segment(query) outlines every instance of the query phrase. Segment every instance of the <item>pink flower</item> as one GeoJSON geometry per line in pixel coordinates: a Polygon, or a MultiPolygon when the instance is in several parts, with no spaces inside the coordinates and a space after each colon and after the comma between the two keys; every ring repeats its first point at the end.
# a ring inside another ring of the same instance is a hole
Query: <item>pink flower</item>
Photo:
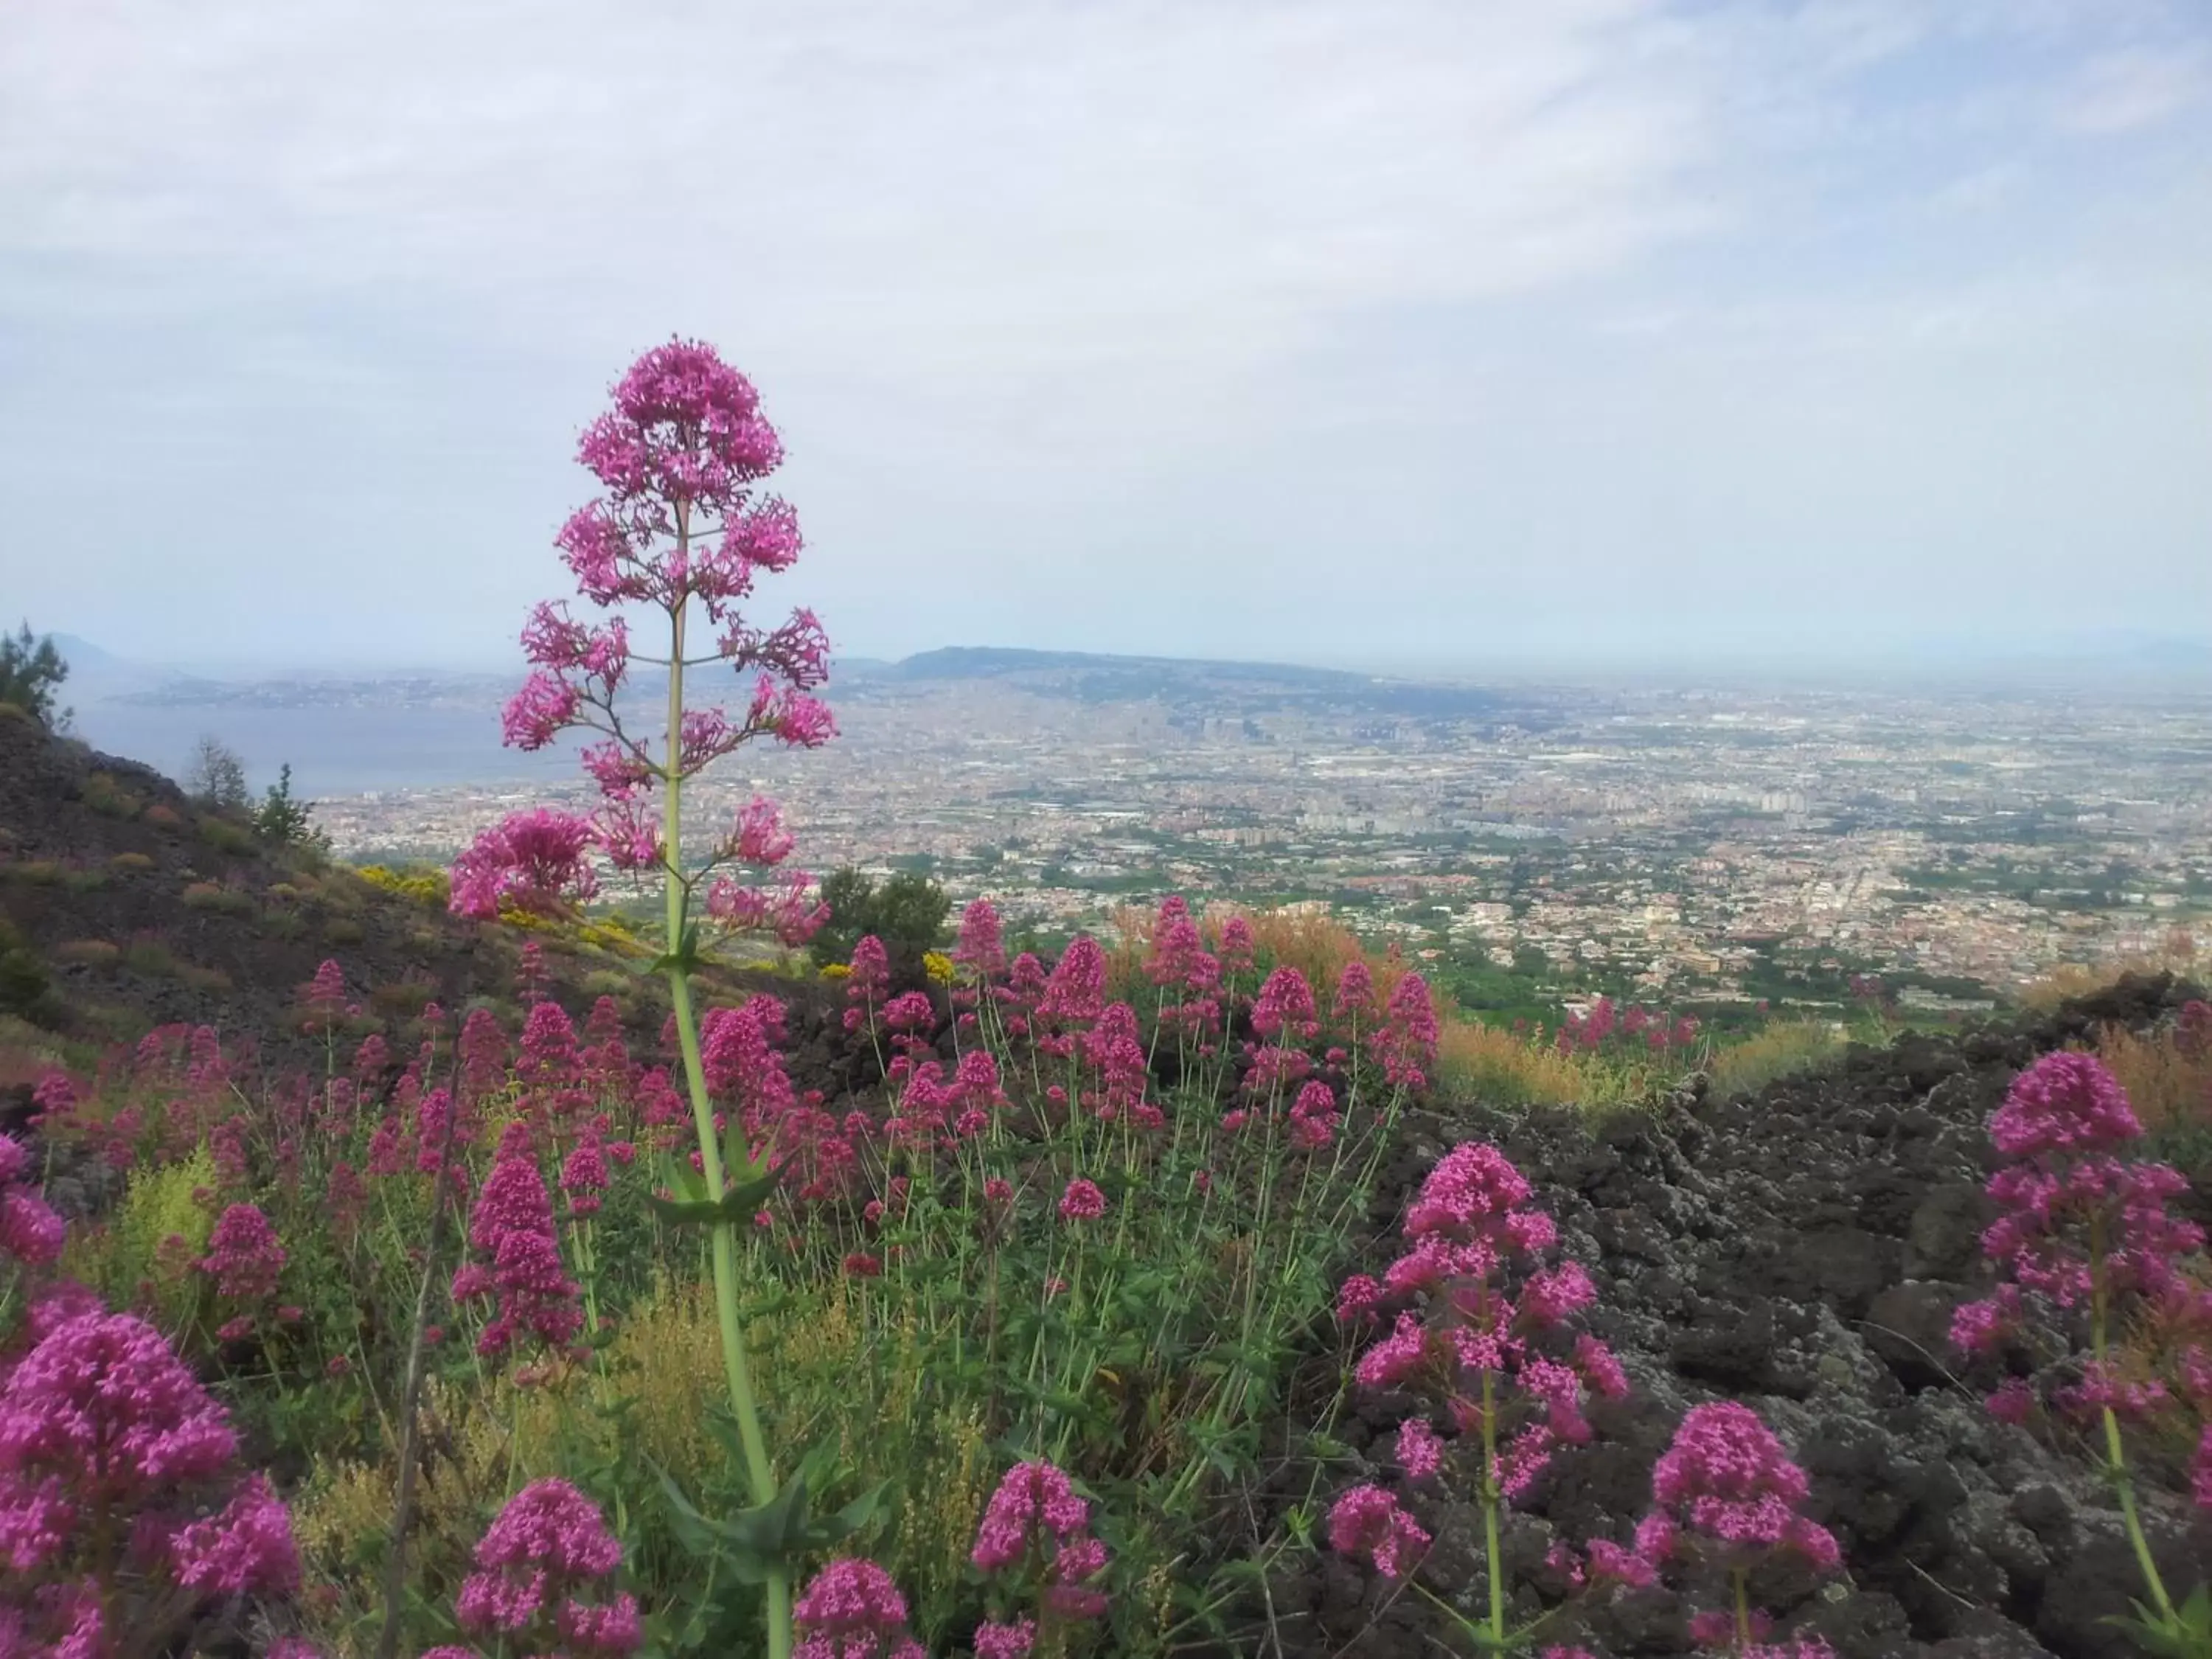
{"type": "Polygon", "coordinates": [[[1024,1618],[1010,1624],[988,1620],[975,1627],[972,1641],[975,1659],[1029,1659],[1038,1632],[1035,1620],[1024,1618]]]}
{"type": "Polygon", "coordinates": [[[554,1349],[566,1349],[581,1330],[583,1317],[579,1288],[562,1269],[549,1195],[525,1139],[509,1139],[484,1182],[471,1217],[468,1241],[481,1260],[459,1271],[452,1291],[457,1302],[497,1291],[499,1310],[478,1339],[478,1352],[487,1356],[501,1355],[532,1336],[554,1349]]]}
{"type": "Polygon", "coordinates": [[[1318,1031],[1314,997],[1309,982],[1298,969],[1286,964],[1276,967],[1268,975],[1252,1006],[1253,1028],[1264,1038],[1283,1037],[1285,1042],[1310,1040],[1318,1031]]]}
{"type": "Polygon", "coordinates": [[[1074,1492],[1066,1474],[1046,1461],[1016,1465],[1006,1473],[987,1506],[976,1534],[970,1559],[987,1573],[1001,1574],[1018,1570],[1035,1574],[1045,1610],[1059,1620],[1089,1620],[1104,1613],[1108,1600],[1096,1586],[1109,1564],[1105,1547],[1089,1534],[1089,1504],[1074,1492]]]}
{"type": "Polygon", "coordinates": [[[1229,917],[1221,930],[1219,954],[1222,966],[1232,973],[1247,973],[1253,968],[1256,949],[1256,939],[1249,920],[1241,915],[1229,917]]]}
{"type": "Polygon", "coordinates": [[[1441,1467],[1444,1448],[1433,1426],[1425,1418],[1413,1418],[1401,1424],[1395,1444],[1395,1458],[1409,1480],[1419,1480],[1434,1475],[1441,1467]]]}
{"type": "Polygon", "coordinates": [[[240,1300],[259,1300],[274,1295],[287,1255],[267,1217],[253,1204],[233,1204],[225,1210],[210,1235],[209,1254],[197,1266],[214,1278],[218,1295],[240,1300]]]}
{"type": "Polygon", "coordinates": [[[1352,1030],[1375,1012],[1372,975],[1364,961],[1356,957],[1346,963],[1340,972],[1333,1000],[1332,1016],[1339,1024],[1352,1030]]]}
{"type": "Polygon", "coordinates": [[[988,981],[1004,973],[1006,964],[1001,922],[996,909],[988,899],[978,898],[963,909],[957,942],[951,953],[952,960],[977,981],[988,981]]]}
{"type": "Polygon", "coordinates": [[[1373,1320],[1382,1297],[1382,1287],[1376,1279],[1365,1274],[1355,1274],[1346,1279],[1340,1289],[1336,1306],[1336,1316],[1340,1323],[1349,1325],[1364,1324],[1373,1320]]]}
{"type": "Polygon", "coordinates": [[[298,1586],[300,1561],[287,1510],[258,1474],[247,1477],[220,1515],[184,1526],[171,1538],[170,1553],[176,1583],[182,1588],[225,1595],[288,1594],[298,1586]]]}
{"type": "Polygon", "coordinates": [[[1732,1566],[1747,1567],[1778,1552],[1798,1554],[1819,1570],[1832,1570],[1840,1560],[1838,1547],[1829,1531],[1796,1513],[1808,1494],[1806,1476],[1755,1413],[1735,1401],[1717,1401],[1695,1407],[1686,1414],[1670,1447],[1654,1467],[1653,1490],[1655,1502],[1677,1522],[1683,1535],[1732,1566]]]}
{"type": "Polygon", "coordinates": [[[289,1542],[280,1507],[270,1516],[262,1487],[196,1534],[186,1524],[199,1500],[227,1497],[238,1443],[223,1413],[152,1327],[132,1316],[102,1312],[79,1291],[33,1306],[28,1324],[36,1343],[0,1383],[0,1560],[18,1575],[45,1571],[58,1580],[111,1574],[120,1565],[112,1551],[132,1534],[158,1541],[184,1534],[186,1547],[175,1564],[191,1571],[283,1576],[283,1547],[289,1542]],[[235,1567],[201,1566],[220,1536],[237,1546],[235,1567]],[[119,1530],[85,1524],[94,1519],[123,1523],[119,1530]]]}
{"type": "Polygon", "coordinates": [[[1064,1220],[1073,1221],[1095,1219],[1103,1215],[1107,1208],[1107,1201],[1101,1189],[1088,1178],[1076,1177],[1068,1182],[1059,1204],[1059,1212],[1064,1220]]]}
{"type": "Polygon", "coordinates": [[[794,837],[783,827],[776,804],[756,794],[740,813],[736,829],[730,843],[730,848],[738,860],[757,866],[770,866],[781,863],[795,846],[794,837]]]}
{"type": "Polygon", "coordinates": [[[1435,1063],[1439,1030],[1429,988],[1420,974],[1409,972],[1401,976],[1389,995],[1385,1024],[1380,1040],[1387,1079],[1392,1085],[1416,1091],[1426,1086],[1427,1074],[1435,1063]]]}
{"type": "Polygon", "coordinates": [[[2075,1153],[2107,1152],[2140,1138],[2143,1132],[2119,1083],[2108,1068],[2093,1055],[2060,1051],[2043,1056],[2016,1078],[1989,1127],[1998,1151],[2014,1159],[2053,1152],[2075,1153]]]}
{"type": "Polygon", "coordinates": [[[546,808],[514,814],[483,834],[453,864],[449,908],[455,915],[495,920],[505,903],[533,914],[559,915],[596,892],[596,878],[586,856],[596,836],[589,819],[546,808]]]}
{"type": "Polygon", "coordinates": [[[793,1623],[804,1638],[795,1650],[795,1659],[925,1659],[924,1651],[907,1630],[908,1605],[888,1573],[873,1561],[844,1557],[830,1562],[806,1584],[793,1607],[793,1623]]]}
{"type": "Polygon", "coordinates": [[[622,1565],[622,1547],[607,1530],[599,1510],[574,1486],[556,1477],[532,1481],[508,1501],[474,1551],[475,1571],[465,1581],[454,1603],[457,1621],[471,1634],[495,1638],[528,1634],[542,1645],[618,1659],[638,1647],[643,1634],[635,1600],[627,1594],[608,1596],[605,1583],[622,1565]]]}
{"type": "Polygon", "coordinates": [[[31,1161],[27,1151],[12,1138],[0,1133],[0,1255],[12,1255],[28,1265],[43,1266],[56,1261],[61,1253],[65,1231],[64,1221],[27,1184],[31,1161]]]}
{"type": "Polygon", "coordinates": [[[1039,1017],[1066,1024],[1088,1025],[1103,1012],[1108,964],[1103,948],[1087,933],[1072,940],[1047,981],[1038,1012],[1039,1017]]]}
{"type": "Polygon", "coordinates": [[[1343,1493],[1332,1507],[1328,1525],[1331,1547],[1342,1554],[1367,1557],[1383,1577],[1394,1579],[1402,1577],[1411,1565],[1407,1555],[1427,1549],[1431,1537],[1401,1509],[1392,1494],[1374,1485],[1362,1485],[1343,1493]]]}

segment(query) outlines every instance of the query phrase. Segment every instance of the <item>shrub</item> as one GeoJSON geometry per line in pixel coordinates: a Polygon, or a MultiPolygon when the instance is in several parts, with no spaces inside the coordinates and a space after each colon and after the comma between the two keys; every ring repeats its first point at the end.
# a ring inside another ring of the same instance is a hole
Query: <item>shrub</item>
{"type": "Polygon", "coordinates": [[[2106,1025],[2097,1035],[2094,1051],[2118,1078],[2147,1131],[2152,1133],[2203,1127],[2212,1121],[2212,1005],[2192,1001],[2174,1024],[2141,1036],[2118,1024],[2106,1025]]]}
{"type": "Polygon", "coordinates": [[[125,820],[134,817],[143,810],[144,804],[141,798],[126,788],[111,775],[105,772],[94,772],[88,776],[82,787],[82,799],[91,810],[104,816],[125,820]]]}
{"type": "Polygon", "coordinates": [[[233,856],[246,857],[258,856],[259,844],[251,832],[227,818],[210,815],[199,818],[198,832],[202,840],[219,852],[233,856]]]}
{"type": "Polygon", "coordinates": [[[817,965],[847,959],[861,937],[873,934],[891,949],[921,952],[941,944],[951,902],[941,886],[915,872],[896,872],[878,886],[873,878],[849,866],[826,875],[821,884],[821,901],[830,908],[830,919],[813,936],[809,951],[817,965]]]}
{"type": "Polygon", "coordinates": [[[329,919],[323,927],[323,937],[328,943],[335,945],[358,945],[365,937],[365,931],[361,923],[350,918],[340,916],[329,919]]]}
{"type": "Polygon", "coordinates": [[[258,930],[268,937],[284,939],[296,939],[304,935],[307,929],[307,923],[295,911],[277,908],[270,908],[262,912],[257,921],[258,930]]]}
{"type": "Polygon", "coordinates": [[[267,790],[263,803],[254,814],[255,830],[264,839],[278,846],[296,848],[313,856],[326,856],[331,848],[329,837],[312,823],[312,803],[294,799],[291,789],[291,769],[289,763],[281,766],[279,781],[267,790]]]}
{"type": "Polygon", "coordinates": [[[1550,1046],[1536,1044],[1514,1034],[1480,1024],[1450,1022],[1439,1035],[1437,1070],[1441,1085],[1452,1097],[1503,1105],[1592,1103],[1614,1097],[1618,1092],[1601,1065],[1584,1054],[1562,1054],[1550,1046]]]}
{"type": "Polygon", "coordinates": [[[210,994],[225,993],[234,988],[234,982],[228,975],[222,969],[181,963],[176,971],[180,981],[192,989],[210,994]]]}
{"type": "Polygon", "coordinates": [[[69,964],[99,969],[112,968],[118,963],[122,957],[121,948],[109,941],[92,939],[67,941],[57,948],[54,954],[57,960],[69,964]]]}
{"type": "Polygon", "coordinates": [[[187,884],[183,890],[180,900],[187,908],[229,914],[243,914],[254,908],[252,896],[240,890],[210,881],[198,881],[187,884]]]}
{"type": "Polygon", "coordinates": [[[110,869],[129,872],[141,872],[156,868],[155,860],[149,855],[134,851],[126,851],[114,854],[108,860],[110,869]]]}
{"type": "Polygon", "coordinates": [[[158,802],[146,808],[143,815],[143,821],[172,833],[180,832],[186,827],[186,818],[165,803],[158,802]]]}
{"type": "Polygon", "coordinates": [[[4,916],[0,916],[0,1012],[30,1015],[42,1006],[50,983],[46,970],[28,942],[4,916]]]}
{"type": "Polygon", "coordinates": [[[143,935],[130,942],[124,949],[122,958],[125,965],[137,973],[154,977],[178,977],[182,965],[168,945],[155,937],[143,935]]]}
{"type": "Polygon", "coordinates": [[[437,997],[439,988],[435,980],[411,975],[404,979],[371,988],[368,999],[370,1007],[386,1018],[415,1017],[420,1014],[425,1006],[437,997]]]}
{"type": "Polygon", "coordinates": [[[0,703],[15,706],[44,726],[66,726],[70,712],[63,708],[57,716],[55,702],[57,690],[66,678],[70,669],[50,636],[35,637],[26,620],[16,636],[0,635],[0,703]]]}
{"type": "Polygon", "coordinates": [[[446,871],[432,866],[412,866],[398,871],[380,864],[360,866],[353,872],[369,885],[410,901],[443,912],[451,896],[451,880],[446,871]]]}

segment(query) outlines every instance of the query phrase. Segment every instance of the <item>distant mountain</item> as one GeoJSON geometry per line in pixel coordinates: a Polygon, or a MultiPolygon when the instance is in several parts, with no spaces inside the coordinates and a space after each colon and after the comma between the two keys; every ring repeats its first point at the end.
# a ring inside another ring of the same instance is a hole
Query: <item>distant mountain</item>
{"type": "Polygon", "coordinates": [[[906,680],[990,678],[1022,675],[1155,672],[1203,676],[1209,678],[1338,688],[1372,685],[1372,677],[1291,665],[1003,647],[954,647],[922,653],[890,665],[890,677],[906,680]]]}
{"type": "Polygon", "coordinates": [[[1322,706],[1390,717],[1481,719],[1496,717],[1504,702],[1494,690],[1446,684],[1393,679],[1345,671],[1277,663],[959,646],[921,653],[860,678],[864,685],[891,686],[946,681],[987,680],[1003,682],[1036,695],[1066,697],[1090,703],[1161,701],[1227,715],[1262,713],[1269,708],[1322,706]]]}
{"type": "Polygon", "coordinates": [[[74,673],[118,671],[126,666],[125,660],[76,635],[57,632],[50,636],[56,648],[74,673]]]}

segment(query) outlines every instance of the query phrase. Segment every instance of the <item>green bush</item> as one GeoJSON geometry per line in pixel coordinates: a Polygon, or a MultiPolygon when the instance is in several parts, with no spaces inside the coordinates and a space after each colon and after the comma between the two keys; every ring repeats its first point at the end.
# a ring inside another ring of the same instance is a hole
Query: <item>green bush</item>
{"type": "Polygon", "coordinates": [[[70,715],[68,709],[56,710],[55,694],[70,671],[50,636],[34,637],[27,621],[15,636],[0,636],[0,703],[17,707],[40,723],[51,726],[66,726],[70,715]]]}
{"type": "Polygon", "coordinates": [[[252,832],[222,817],[209,816],[199,819],[198,832],[201,839],[219,852],[235,856],[257,856],[261,848],[252,832]]]}
{"type": "Polygon", "coordinates": [[[811,941],[810,951],[817,966],[848,960],[853,948],[861,937],[872,934],[890,949],[921,952],[941,943],[951,901],[940,885],[917,872],[900,872],[878,885],[872,877],[847,866],[823,878],[821,897],[830,907],[830,919],[811,941]]]}
{"type": "Polygon", "coordinates": [[[42,1004],[51,982],[46,969],[24,936],[3,917],[0,917],[0,1012],[29,1015],[42,1004]]]}
{"type": "Polygon", "coordinates": [[[82,787],[82,798],[91,810],[104,816],[127,821],[137,816],[144,805],[140,798],[125,787],[112,775],[105,772],[94,772],[86,779],[82,787]]]}

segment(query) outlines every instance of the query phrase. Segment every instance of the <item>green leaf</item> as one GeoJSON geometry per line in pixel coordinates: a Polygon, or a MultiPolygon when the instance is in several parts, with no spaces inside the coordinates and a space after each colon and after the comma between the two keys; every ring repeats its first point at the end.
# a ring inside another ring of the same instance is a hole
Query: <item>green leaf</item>
{"type": "Polygon", "coordinates": [[[664,1183],[680,1196],[670,1199],[649,1196],[647,1201],[653,1212],[672,1225],[749,1225],[764,1200],[780,1182],[782,1170],[775,1168],[759,1175],[750,1175],[727,1187],[720,1201],[708,1198],[703,1180],[686,1166],[674,1165],[684,1178],[680,1186],[672,1179],[664,1183]]]}
{"type": "Polygon", "coordinates": [[[830,1516],[817,1522],[810,1529],[810,1541],[816,1548],[826,1548],[860,1531],[874,1518],[891,1489],[891,1482],[884,1480],[830,1516]]]}
{"type": "Polygon", "coordinates": [[[640,971],[646,975],[663,975],[679,973],[687,978],[697,974],[701,964],[698,951],[698,933],[696,923],[684,927],[678,947],[652,959],[640,971]]]}
{"type": "Polygon", "coordinates": [[[728,1547],[725,1555],[741,1582],[759,1583],[779,1568],[788,1569],[796,1564],[806,1546],[808,1493],[804,1476],[794,1475],[770,1503],[744,1510],[720,1525],[728,1547]]]}

